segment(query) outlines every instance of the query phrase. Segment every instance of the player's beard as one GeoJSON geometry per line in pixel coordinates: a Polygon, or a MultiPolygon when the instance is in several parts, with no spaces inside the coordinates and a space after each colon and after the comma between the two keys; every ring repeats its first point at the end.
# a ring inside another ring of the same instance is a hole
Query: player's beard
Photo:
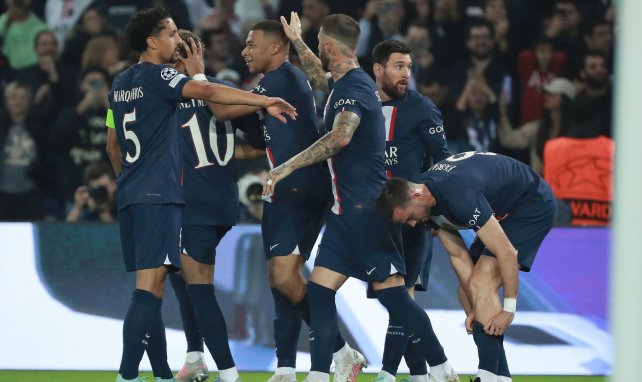
{"type": "Polygon", "coordinates": [[[407,89],[407,82],[404,84],[400,81],[397,82],[393,84],[387,83],[382,84],[382,88],[383,92],[392,98],[396,98],[401,97],[406,93],[407,89]]]}
{"type": "Polygon", "coordinates": [[[319,53],[319,57],[322,65],[322,68],[325,72],[329,72],[330,70],[329,66],[330,62],[329,57],[327,57],[327,55],[322,49],[319,53]]]}

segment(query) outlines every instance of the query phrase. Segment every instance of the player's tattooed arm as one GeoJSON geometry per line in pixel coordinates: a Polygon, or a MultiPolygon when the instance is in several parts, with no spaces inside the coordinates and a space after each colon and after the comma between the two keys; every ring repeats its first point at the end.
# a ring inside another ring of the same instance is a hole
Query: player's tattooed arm
{"type": "Polygon", "coordinates": [[[312,86],[325,92],[329,92],[328,81],[330,77],[330,73],[324,71],[320,60],[307,46],[302,39],[296,39],[293,43],[301,62],[302,67],[309,79],[312,86]]]}
{"type": "Polygon", "coordinates": [[[286,35],[293,45],[296,50],[301,62],[303,68],[310,81],[311,85],[325,92],[330,92],[327,84],[330,74],[324,71],[320,60],[306,45],[302,39],[302,25],[297,12],[291,12],[290,22],[282,15],[280,20],[286,35]]]}
{"type": "Polygon", "coordinates": [[[332,131],[328,133],[318,140],[305,150],[296,155],[286,162],[270,171],[264,186],[264,195],[271,195],[277,182],[286,177],[294,171],[300,168],[308,166],[312,164],[320,162],[332,156],[340,151],[349,144],[355,131],[359,125],[360,121],[360,117],[355,113],[350,111],[342,111],[335,116],[332,131]]]}

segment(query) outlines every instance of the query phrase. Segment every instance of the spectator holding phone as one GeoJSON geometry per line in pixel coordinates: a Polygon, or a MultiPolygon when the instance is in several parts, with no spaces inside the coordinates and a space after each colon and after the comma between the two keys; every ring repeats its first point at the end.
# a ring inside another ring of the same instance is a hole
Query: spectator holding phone
{"type": "MultiPolygon", "coordinates": [[[[108,104],[109,76],[105,69],[98,67],[90,67],[82,72],[78,88],[77,103],[61,109],[50,130],[49,140],[52,147],[52,160],[55,165],[51,167],[59,172],[56,175],[58,188],[56,192],[59,199],[64,200],[66,205],[70,205],[74,201],[77,187],[83,184],[83,172],[90,163],[98,161],[107,161],[104,148],[107,141],[107,132],[104,126],[105,117],[108,104]]],[[[66,215],[67,208],[62,206],[62,218],[66,215]]]]}
{"type": "Polygon", "coordinates": [[[67,222],[91,221],[97,221],[107,223],[115,221],[115,201],[114,197],[116,189],[116,184],[111,167],[105,162],[93,162],[88,165],[84,172],[84,184],[77,188],[74,195],[74,204],[66,219],[67,222]]]}

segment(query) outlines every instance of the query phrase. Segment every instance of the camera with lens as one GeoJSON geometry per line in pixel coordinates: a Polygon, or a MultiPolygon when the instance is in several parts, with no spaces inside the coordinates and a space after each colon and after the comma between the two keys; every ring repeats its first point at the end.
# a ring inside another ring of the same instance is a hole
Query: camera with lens
{"type": "Polygon", "coordinates": [[[262,178],[254,174],[249,173],[245,175],[239,179],[238,183],[239,191],[239,196],[241,203],[247,206],[261,204],[262,202],[263,182],[262,178]]]}
{"type": "Polygon", "coordinates": [[[103,204],[108,201],[109,196],[108,191],[106,187],[102,185],[92,185],[88,187],[88,192],[90,197],[94,200],[97,205],[99,205],[103,204]]]}

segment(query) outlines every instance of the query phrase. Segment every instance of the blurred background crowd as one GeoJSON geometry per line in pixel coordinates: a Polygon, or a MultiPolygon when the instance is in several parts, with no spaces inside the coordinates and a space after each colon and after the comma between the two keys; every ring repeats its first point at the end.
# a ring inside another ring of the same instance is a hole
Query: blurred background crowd
{"type": "MultiPolygon", "coordinates": [[[[616,34],[616,10],[610,0],[178,0],[4,0],[0,7],[0,221],[58,220],[111,222],[115,219],[114,193],[117,185],[105,153],[106,137],[105,117],[111,80],[139,58],[125,46],[122,32],[129,18],[140,9],[160,4],[169,10],[178,27],[195,31],[205,42],[206,74],[233,82],[243,89],[251,89],[260,78],[250,75],[240,54],[249,28],[258,21],[286,16],[295,10],[301,17],[304,41],[316,53],[317,35],[322,19],[330,13],[346,13],[359,21],[362,33],[356,53],[364,70],[372,72],[371,50],[378,41],[391,38],[405,41],[413,48],[413,77],[409,86],[430,98],[442,111],[446,136],[451,153],[473,150],[499,152],[526,162],[551,183],[560,203],[559,224],[608,225],[610,215],[612,162],[614,146],[611,136],[613,54],[616,34]]],[[[261,217],[260,182],[268,162],[254,161],[238,167],[243,210],[239,222],[259,222],[261,217]]],[[[321,115],[326,95],[317,92],[316,104],[321,115]]],[[[291,61],[297,65],[296,53],[292,50],[291,61]]]]}

